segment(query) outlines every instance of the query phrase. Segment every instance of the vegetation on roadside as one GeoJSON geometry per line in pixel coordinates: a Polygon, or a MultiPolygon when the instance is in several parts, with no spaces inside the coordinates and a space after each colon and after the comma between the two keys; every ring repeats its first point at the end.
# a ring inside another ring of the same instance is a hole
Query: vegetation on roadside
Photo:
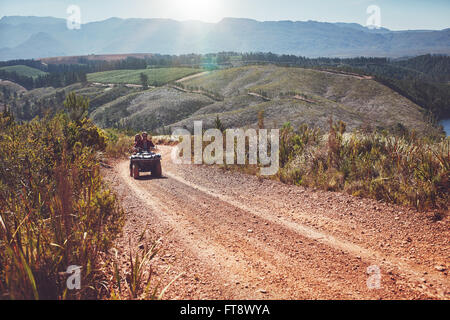
{"type": "MultiPolygon", "coordinates": [[[[324,134],[318,129],[305,125],[295,128],[287,122],[280,131],[280,169],[275,177],[281,182],[331,191],[341,191],[357,196],[371,198],[391,203],[414,207],[420,210],[431,209],[448,210],[450,194],[450,137],[435,140],[425,137],[420,137],[404,128],[396,134],[373,131],[369,132],[355,131],[346,134],[346,124],[340,121],[335,123],[330,119],[329,133],[324,134]]],[[[259,174],[258,166],[248,165],[248,160],[246,165],[223,166],[227,170],[235,168],[250,174],[259,174]]],[[[263,113],[258,115],[260,129],[264,126],[263,113]]]]}
{"type": "Polygon", "coordinates": [[[216,101],[222,101],[226,98],[220,94],[216,92],[209,90],[206,89],[202,87],[189,86],[185,86],[182,82],[178,82],[173,87],[184,91],[190,93],[199,93],[204,95],[216,101]]]}
{"type": "Polygon", "coordinates": [[[431,208],[448,209],[448,201],[450,194],[450,138],[439,141],[418,137],[413,133],[406,133],[401,136],[389,135],[384,132],[356,132],[345,134],[346,127],[343,122],[333,123],[330,119],[330,130],[324,140],[317,131],[302,125],[295,133],[293,127],[287,124],[281,129],[280,160],[281,169],[279,173],[280,181],[334,191],[343,191],[356,196],[366,197],[402,205],[412,206],[421,210],[431,208]]]}
{"type": "Polygon", "coordinates": [[[9,110],[5,109],[0,115],[0,287],[1,299],[71,299],[96,298],[104,295],[106,287],[99,269],[99,257],[111,247],[113,241],[121,231],[124,215],[115,196],[103,182],[99,172],[98,152],[106,148],[106,135],[85,117],[89,101],[71,93],[66,101],[67,114],[60,113],[53,118],[37,119],[23,124],[15,122],[9,110]],[[81,289],[72,291],[67,289],[66,280],[70,275],[65,273],[70,266],[79,266],[81,270],[81,289]]]}
{"type": "Polygon", "coordinates": [[[105,158],[122,158],[129,155],[134,144],[133,132],[122,131],[115,129],[106,129],[105,131],[108,137],[108,142],[104,154],[105,158]]]}
{"type": "MultiPolygon", "coordinates": [[[[129,268],[126,272],[121,271],[119,267],[119,258],[116,250],[116,255],[113,264],[113,283],[111,289],[110,299],[113,300],[137,299],[152,300],[162,299],[166,291],[183,273],[175,277],[166,285],[162,288],[162,277],[156,281],[156,273],[152,271],[151,264],[152,260],[161,252],[161,239],[150,242],[150,245],[146,244],[140,246],[139,250],[134,252],[131,248],[127,257],[129,268]]],[[[139,242],[143,241],[147,230],[144,230],[139,237],[139,242]]],[[[170,265],[162,276],[164,277],[170,270],[170,265]]]]}
{"type": "Polygon", "coordinates": [[[119,271],[117,262],[101,264],[110,253],[114,240],[120,235],[124,221],[124,213],[115,195],[103,181],[99,171],[103,157],[121,157],[128,153],[132,144],[132,132],[109,129],[105,131],[98,128],[87,118],[89,100],[70,92],[64,103],[66,112],[24,123],[16,122],[10,110],[6,108],[0,115],[0,299],[92,299],[99,298],[122,299],[160,299],[169,285],[161,289],[161,282],[154,282],[149,264],[158,251],[158,242],[147,248],[143,253],[129,254],[131,268],[119,271]],[[80,270],[80,289],[72,290],[67,286],[71,268],[80,270]],[[112,283],[106,277],[108,266],[115,270],[112,283]]]}

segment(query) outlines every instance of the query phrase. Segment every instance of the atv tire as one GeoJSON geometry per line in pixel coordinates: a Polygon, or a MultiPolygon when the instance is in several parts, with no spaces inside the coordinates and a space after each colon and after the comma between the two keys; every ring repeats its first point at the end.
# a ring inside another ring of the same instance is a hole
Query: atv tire
{"type": "Polygon", "coordinates": [[[134,165],[133,168],[133,177],[134,179],[138,179],[139,177],[139,167],[136,165],[134,165]]]}
{"type": "Polygon", "coordinates": [[[158,178],[162,176],[162,172],[161,163],[159,160],[154,166],[153,170],[152,171],[152,175],[153,177],[157,177],[158,178]]]}

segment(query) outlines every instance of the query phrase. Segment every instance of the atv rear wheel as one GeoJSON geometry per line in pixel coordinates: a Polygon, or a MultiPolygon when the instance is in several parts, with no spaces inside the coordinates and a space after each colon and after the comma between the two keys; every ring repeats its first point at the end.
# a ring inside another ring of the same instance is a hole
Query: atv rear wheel
{"type": "Polygon", "coordinates": [[[159,160],[154,166],[153,170],[152,171],[152,176],[155,177],[160,177],[162,176],[162,172],[161,163],[159,160]]]}
{"type": "Polygon", "coordinates": [[[139,177],[139,167],[137,165],[133,165],[133,177],[134,179],[138,179],[139,177]]]}

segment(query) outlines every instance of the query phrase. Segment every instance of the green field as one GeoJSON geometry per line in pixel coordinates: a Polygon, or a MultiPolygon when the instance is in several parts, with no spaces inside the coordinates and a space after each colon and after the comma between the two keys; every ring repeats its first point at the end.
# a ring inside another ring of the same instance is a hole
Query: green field
{"type": "Polygon", "coordinates": [[[87,74],[87,78],[89,82],[93,82],[113,84],[141,84],[140,75],[142,72],[148,76],[148,84],[154,86],[160,86],[172,81],[204,71],[200,69],[186,68],[159,68],[157,69],[127,70],[117,70],[87,74]]]}
{"type": "Polygon", "coordinates": [[[23,65],[13,65],[15,66],[11,66],[1,67],[0,69],[9,72],[14,72],[22,76],[33,77],[37,77],[42,75],[46,75],[47,73],[37,69],[23,65]]]}

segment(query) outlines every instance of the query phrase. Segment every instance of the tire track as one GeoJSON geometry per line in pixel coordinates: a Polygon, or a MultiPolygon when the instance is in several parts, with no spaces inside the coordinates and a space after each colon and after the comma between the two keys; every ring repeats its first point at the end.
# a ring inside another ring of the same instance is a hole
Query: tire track
{"type": "MultiPolygon", "coordinates": [[[[199,176],[189,176],[194,172],[200,174],[201,170],[196,171],[195,166],[180,167],[170,163],[170,148],[163,146],[163,179],[148,179],[134,180],[129,177],[128,161],[119,162],[113,169],[120,183],[119,193],[135,195],[144,205],[145,216],[154,223],[166,224],[173,229],[169,242],[185,248],[189,254],[179,256],[174,263],[190,277],[191,273],[201,274],[204,286],[195,288],[195,296],[217,299],[448,299],[449,285],[446,275],[437,273],[397,256],[392,256],[368,246],[323,230],[322,225],[318,228],[307,225],[282,214],[274,212],[271,206],[273,199],[264,205],[254,205],[252,201],[244,201],[255,192],[253,185],[244,185],[235,193],[210,187],[211,181],[199,182],[199,176]],[[382,287],[378,290],[370,290],[365,283],[369,276],[365,270],[371,265],[378,265],[382,271],[382,287]]],[[[182,284],[167,292],[171,296],[190,299],[193,293],[186,294],[182,284]]],[[[346,226],[345,221],[324,216],[318,218],[325,225],[336,224],[340,229],[346,226]]],[[[230,173],[216,173],[225,185],[230,173]]],[[[301,212],[300,217],[306,218],[314,212],[301,212]]],[[[147,222],[142,221],[129,228],[138,228],[147,222]]]]}

